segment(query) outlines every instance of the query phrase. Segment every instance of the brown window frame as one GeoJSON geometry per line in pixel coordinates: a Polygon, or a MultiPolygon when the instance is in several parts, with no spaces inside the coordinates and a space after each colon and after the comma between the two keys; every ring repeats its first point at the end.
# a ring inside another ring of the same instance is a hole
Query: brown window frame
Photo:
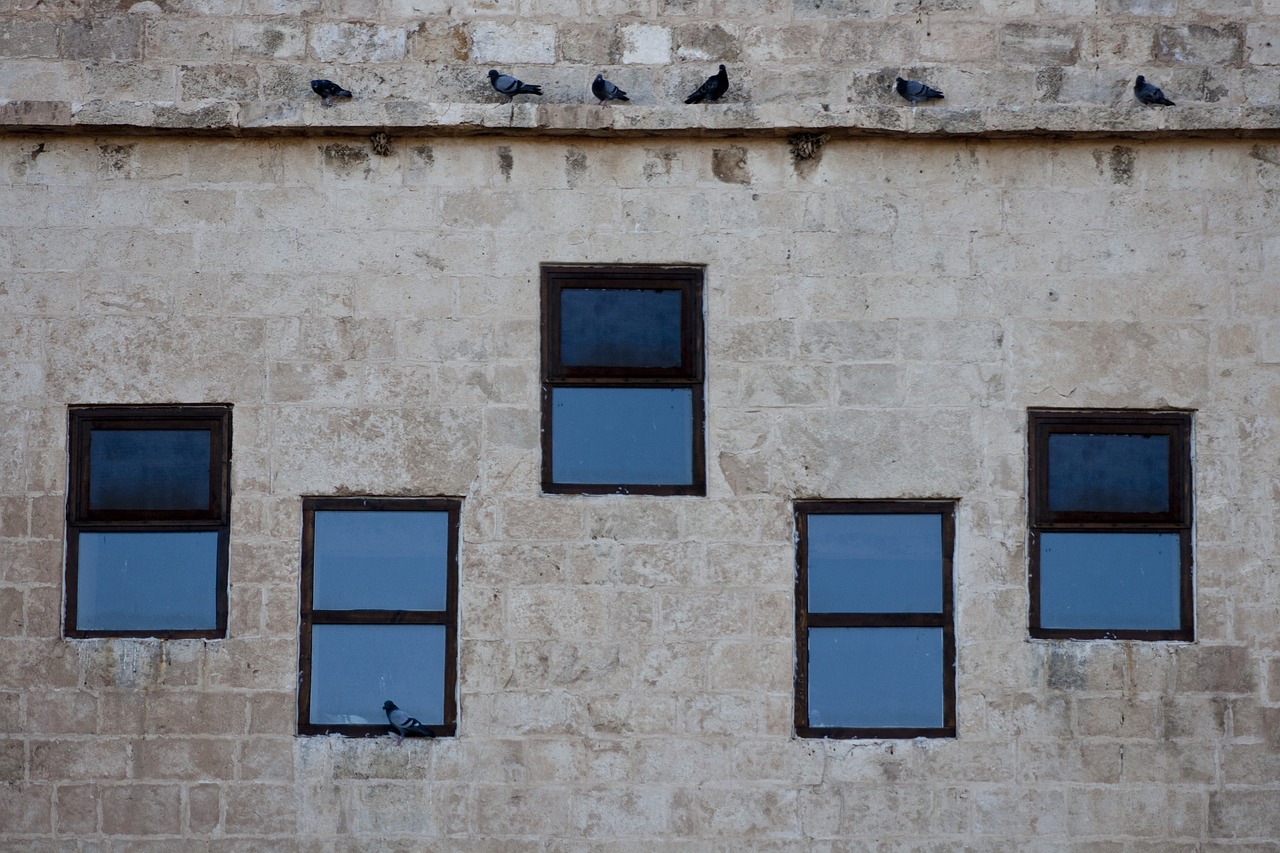
{"type": "Polygon", "coordinates": [[[390,724],[375,725],[317,724],[310,722],[310,697],[312,662],[312,626],[318,624],[409,624],[445,626],[444,702],[443,723],[425,726],[438,737],[456,735],[457,697],[459,546],[462,499],[453,497],[391,497],[371,496],[349,497],[316,496],[303,498],[303,519],[300,588],[298,735],[342,735],[350,737],[371,737],[392,733],[390,724]],[[314,524],[316,511],[411,511],[444,512],[448,517],[448,544],[445,610],[317,610],[312,607],[314,587],[314,524]]]}
{"type": "Polygon", "coordinates": [[[550,494],[591,494],[706,495],[704,344],[704,271],[703,267],[653,265],[607,266],[543,265],[541,269],[542,389],[542,492],[550,494]],[[692,454],[691,482],[687,484],[619,483],[558,483],[553,480],[552,421],[551,399],[554,388],[690,388],[692,396],[691,438],[692,454]],[[681,365],[667,368],[565,365],[560,356],[560,293],[566,289],[677,290],[682,293],[681,365]]]}
{"type": "Polygon", "coordinates": [[[796,654],[794,724],[796,735],[803,738],[864,739],[956,738],[956,650],[953,576],[956,499],[909,500],[869,500],[851,499],[798,501],[794,504],[797,564],[795,595],[796,609],[796,654]],[[943,655],[941,678],[943,693],[943,725],[939,727],[826,727],[810,725],[808,708],[809,654],[808,632],[811,627],[930,627],[942,629],[943,655]],[[942,559],[941,563],[942,609],[940,613],[858,613],[852,612],[808,613],[808,517],[817,514],[897,515],[904,514],[940,515],[942,526],[942,559]]]}
{"type": "Polygon", "coordinates": [[[75,406],[68,408],[68,437],[69,477],[66,514],[67,536],[66,548],[64,636],[78,638],[105,637],[150,637],[172,639],[213,639],[226,637],[228,620],[228,563],[230,512],[231,404],[193,404],[187,405],[75,406]],[[208,630],[157,629],[117,630],[91,630],[78,628],[79,535],[83,532],[158,532],[216,532],[218,536],[215,602],[216,627],[208,630]],[[105,428],[136,430],[210,429],[211,439],[208,506],[202,510],[94,510],[89,506],[90,482],[90,432],[105,428]]]}
{"type": "Polygon", "coordinates": [[[1029,635],[1038,639],[1194,641],[1194,587],[1192,541],[1193,503],[1191,445],[1192,441],[1192,412],[1184,411],[1029,409],[1028,414],[1028,553],[1029,635]],[[1177,533],[1180,538],[1180,628],[1171,630],[1045,628],[1040,625],[1040,534],[1047,532],[1100,532],[1177,533]],[[1049,506],[1049,437],[1054,434],[1159,435],[1169,436],[1170,508],[1164,513],[1119,512],[1053,512],[1049,506]]]}

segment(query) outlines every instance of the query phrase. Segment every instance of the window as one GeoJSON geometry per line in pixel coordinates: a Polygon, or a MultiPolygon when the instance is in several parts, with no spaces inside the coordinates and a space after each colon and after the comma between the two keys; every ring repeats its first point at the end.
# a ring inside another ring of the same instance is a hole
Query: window
{"type": "Polygon", "coordinates": [[[952,559],[954,536],[954,503],[950,501],[821,501],[796,504],[798,564],[796,598],[797,655],[795,723],[799,737],[876,738],[946,737],[955,735],[955,642],[953,626],[952,559]]]}
{"type": "Polygon", "coordinates": [[[543,491],[551,493],[585,493],[704,494],[702,270],[692,267],[587,268],[583,267],[543,267],[543,491]]]}
{"type": "Polygon", "coordinates": [[[301,587],[299,726],[300,734],[382,735],[391,731],[382,703],[389,700],[441,736],[455,733],[456,639],[460,500],[405,498],[304,498],[301,587]]]}
{"type": "Polygon", "coordinates": [[[1044,638],[1193,639],[1192,600],[1190,414],[1178,412],[1074,411],[1041,410],[1029,412],[1029,567],[1031,635],[1044,638]]]}
{"type": "Polygon", "coordinates": [[[69,410],[69,472],[65,634],[76,637],[134,636],[210,638],[225,636],[227,620],[227,564],[230,493],[231,415],[230,406],[180,406],[172,407],[79,407],[69,410]]]}

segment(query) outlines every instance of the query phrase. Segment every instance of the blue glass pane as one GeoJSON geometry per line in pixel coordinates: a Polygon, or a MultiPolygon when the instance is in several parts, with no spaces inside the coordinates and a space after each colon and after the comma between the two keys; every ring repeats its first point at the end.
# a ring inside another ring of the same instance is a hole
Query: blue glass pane
{"type": "Polygon", "coordinates": [[[209,506],[211,435],[210,430],[116,430],[94,429],[90,435],[90,472],[89,503],[91,509],[204,509],[209,506]]]}
{"type": "Polygon", "coordinates": [[[428,726],[444,722],[445,625],[312,625],[312,646],[310,721],[315,724],[358,724],[387,725],[382,705],[387,699],[428,726]]]}
{"type": "Polygon", "coordinates": [[[940,728],[944,723],[943,668],[943,636],[941,628],[811,628],[809,632],[809,723],[816,727],[891,728],[940,728]]]}
{"type": "Polygon", "coordinates": [[[682,291],[674,290],[566,289],[561,292],[561,360],[567,366],[675,367],[681,365],[681,313],[682,291]]]}
{"type": "Polygon", "coordinates": [[[449,518],[447,513],[435,511],[317,511],[314,524],[313,608],[320,609],[444,610],[446,605],[449,518]]]}
{"type": "Polygon", "coordinates": [[[810,612],[898,613],[913,612],[942,612],[942,517],[936,514],[815,514],[807,516],[808,546],[808,608],[810,612]]]}
{"type": "Polygon", "coordinates": [[[1169,508],[1169,435],[1152,435],[1052,434],[1048,440],[1049,507],[1054,511],[1144,512],[1166,512],[1169,508]]]}
{"type": "Polygon", "coordinates": [[[555,388],[552,392],[552,478],[555,483],[685,485],[693,483],[693,389],[686,388],[555,388]]]}
{"type": "Polygon", "coordinates": [[[79,532],[78,537],[77,597],[77,630],[157,631],[168,630],[216,630],[218,532],[79,532]]]}
{"type": "Polygon", "coordinates": [[[1180,610],[1181,548],[1178,533],[1043,533],[1040,537],[1040,627],[1104,630],[1173,630],[1181,627],[1180,610]]]}

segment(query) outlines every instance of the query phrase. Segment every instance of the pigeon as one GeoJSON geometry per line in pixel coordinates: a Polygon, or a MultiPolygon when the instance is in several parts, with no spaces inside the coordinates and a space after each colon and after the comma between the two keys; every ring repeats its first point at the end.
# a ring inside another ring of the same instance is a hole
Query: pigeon
{"type": "Polygon", "coordinates": [[[600,99],[600,105],[603,106],[610,100],[630,101],[625,92],[612,83],[604,78],[602,74],[597,74],[591,86],[592,95],[600,99]]]}
{"type": "Polygon", "coordinates": [[[1143,75],[1138,75],[1133,88],[1136,99],[1144,104],[1152,105],[1175,106],[1174,102],[1167,99],[1161,89],[1147,82],[1143,75]]]}
{"type": "Polygon", "coordinates": [[[704,99],[710,101],[716,101],[728,91],[729,85],[728,77],[725,65],[720,64],[718,74],[710,77],[692,94],[685,100],[684,104],[692,104],[701,103],[704,99]]]}
{"type": "Polygon", "coordinates": [[[386,700],[383,706],[391,726],[398,732],[401,737],[412,735],[434,738],[435,734],[418,720],[398,708],[392,700],[386,700]]]}
{"type": "Polygon", "coordinates": [[[927,85],[913,80],[906,80],[897,76],[896,81],[896,92],[914,105],[930,99],[941,99],[945,97],[940,90],[934,89],[927,85]]]}
{"type": "Polygon", "coordinates": [[[488,74],[492,87],[498,92],[511,98],[519,94],[542,95],[542,88],[537,85],[526,84],[516,78],[500,73],[496,70],[490,70],[488,74]]]}
{"type": "Polygon", "coordinates": [[[332,105],[331,102],[333,98],[353,98],[352,93],[331,81],[324,79],[319,79],[310,81],[311,87],[314,92],[321,97],[323,105],[327,107],[332,105]]]}

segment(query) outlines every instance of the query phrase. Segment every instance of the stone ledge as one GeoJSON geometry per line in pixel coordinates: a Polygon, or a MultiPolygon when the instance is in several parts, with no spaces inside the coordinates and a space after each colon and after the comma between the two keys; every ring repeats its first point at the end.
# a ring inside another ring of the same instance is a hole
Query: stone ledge
{"type": "Polygon", "coordinates": [[[1076,105],[991,106],[983,108],[917,107],[879,105],[826,109],[817,104],[727,104],[696,107],[600,106],[593,104],[491,104],[402,101],[352,101],[325,108],[317,102],[254,102],[208,101],[195,103],[103,101],[77,102],[0,100],[0,133],[43,132],[84,133],[176,133],[211,136],[341,135],[379,131],[404,135],[475,135],[486,134],[610,137],[705,136],[776,136],[802,131],[826,132],[836,136],[893,136],[931,138],[1045,136],[1271,136],[1280,134],[1280,106],[1189,106],[1170,109],[1076,105]]]}

